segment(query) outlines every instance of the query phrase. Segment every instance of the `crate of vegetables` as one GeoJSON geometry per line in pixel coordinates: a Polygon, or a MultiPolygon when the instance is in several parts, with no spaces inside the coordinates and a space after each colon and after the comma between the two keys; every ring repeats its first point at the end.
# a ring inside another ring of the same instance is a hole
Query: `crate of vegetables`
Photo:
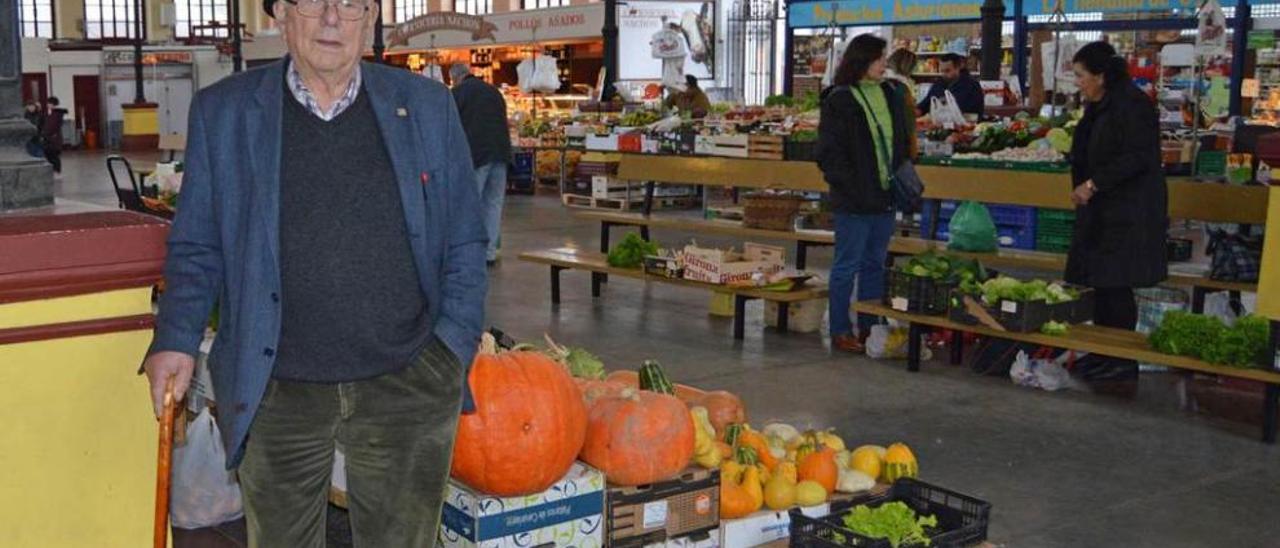
{"type": "Polygon", "coordinates": [[[938,315],[945,314],[949,306],[949,297],[952,291],[964,283],[978,283],[985,279],[987,273],[977,261],[929,252],[912,257],[906,265],[887,271],[886,287],[883,299],[885,304],[898,311],[938,315]]]}
{"type": "Polygon", "coordinates": [[[798,512],[791,513],[790,547],[838,547],[885,548],[901,546],[961,547],[974,545],[986,541],[992,504],[976,498],[912,479],[900,479],[887,491],[832,504],[832,512],[825,517],[813,518],[798,512]]]}
{"type": "Polygon", "coordinates": [[[816,130],[810,129],[794,131],[787,139],[785,143],[784,155],[784,159],[790,161],[817,161],[817,145],[818,135],[816,130]]]}
{"type": "Polygon", "coordinates": [[[1052,283],[1041,280],[1022,281],[1006,276],[999,276],[978,284],[974,283],[964,284],[952,291],[949,304],[949,318],[953,321],[970,325],[983,324],[994,328],[996,323],[1007,331],[1023,333],[1039,331],[1050,322],[1057,324],[1078,323],[1078,318],[1086,314],[1092,315],[1092,304],[1083,309],[1080,288],[1058,283],[1052,283]]]}

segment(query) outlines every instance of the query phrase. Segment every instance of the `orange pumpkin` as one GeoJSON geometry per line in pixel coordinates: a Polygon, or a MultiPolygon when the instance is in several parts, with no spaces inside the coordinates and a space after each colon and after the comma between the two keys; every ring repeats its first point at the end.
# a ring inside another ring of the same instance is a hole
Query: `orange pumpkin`
{"type": "Polygon", "coordinates": [[[627,388],[621,395],[599,397],[589,411],[586,440],[579,458],[604,472],[609,482],[619,485],[641,485],[671,479],[685,469],[693,455],[695,444],[695,427],[686,405],[673,396],[627,388]]]}
{"type": "Polygon", "coordinates": [[[453,477],[484,493],[500,496],[522,496],[544,491],[565,475],[581,450],[586,434],[587,412],[581,391],[562,366],[541,353],[527,351],[497,352],[491,337],[487,336],[468,376],[477,412],[461,416],[459,421],[451,472],[453,477]]]}
{"type": "Polygon", "coordinates": [[[839,470],[835,458],[835,451],[828,446],[804,457],[798,467],[798,477],[800,481],[811,480],[823,486],[828,493],[834,493],[839,477],[839,470]]]}
{"type": "Polygon", "coordinates": [[[575,381],[582,392],[585,403],[588,409],[592,407],[595,401],[604,396],[617,396],[622,394],[628,387],[621,383],[605,380],[584,379],[576,378],[575,381]]]}
{"type": "Polygon", "coordinates": [[[690,407],[701,406],[707,408],[709,418],[718,433],[724,432],[729,424],[744,424],[748,421],[744,405],[739,397],[727,391],[711,391],[689,401],[690,407]]]}

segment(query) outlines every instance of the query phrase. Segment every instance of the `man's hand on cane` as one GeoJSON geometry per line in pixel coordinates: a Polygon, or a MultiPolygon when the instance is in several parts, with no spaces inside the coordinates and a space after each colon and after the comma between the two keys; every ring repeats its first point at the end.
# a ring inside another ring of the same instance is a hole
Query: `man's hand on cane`
{"type": "Polygon", "coordinates": [[[149,381],[155,414],[159,418],[163,414],[166,386],[171,378],[173,382],[173,397],[175,401],[181,401],[184,397],[193,375],[195,364],[195,358],[185,353],[170,351],[161,351],[147,357],[143,366],[149,381]]]}

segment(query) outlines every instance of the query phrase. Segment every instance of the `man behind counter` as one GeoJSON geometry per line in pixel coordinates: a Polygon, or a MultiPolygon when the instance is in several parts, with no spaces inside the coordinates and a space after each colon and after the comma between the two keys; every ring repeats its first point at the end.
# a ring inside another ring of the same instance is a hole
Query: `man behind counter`
{"type": "Polygon", "coordinates": [[[929,114],[933,98],[945,98],[945,91],[950,91],[963,114],[981,116],[984,110],[984,100],[982,88],[978,81],[974,79],[965,67],[965,59],[957,54],[949,53],[941,57],[940,70],[943,78],[942,82],[931,86],[927,94],[919,104],[918,107],[922,114],[929,114]]]}
{"type": "Polygon", "coordinates": [[[709,99],[704,91],[699,87],[697,78],[692,75],[686,75],[687,88],[684,92],[668,87],[669,96],[664,100],[663,106],[668,109],[675,108],[682,114],[688,113],[694,118],[703,118],[709,113],[711,106],[709,99]]]}

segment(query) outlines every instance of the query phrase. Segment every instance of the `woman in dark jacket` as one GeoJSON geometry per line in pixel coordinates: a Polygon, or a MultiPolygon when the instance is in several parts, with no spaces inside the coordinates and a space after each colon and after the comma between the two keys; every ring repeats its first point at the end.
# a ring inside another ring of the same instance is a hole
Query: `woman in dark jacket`
{"type": "MultiPolygon", "coordinates": [[[[1133,288],[1154,286],[1166,279],[1167,193],[1160,152],[1158,114],[1152,100],[1131,82],[1126,63],[1108,43],[1094,42],[1082,47],[1072,59],[1078,86],[1086,102],[1085,113],[1074,135],[1070,161],[1077,216],[1066,271],[1066,281],[1096,289],[1095,325],[1132,330],[1136,327],[1138,313],[1133,288]]],[[[1134,363],[1114,361],[1087,377],[1134,377],[1138,371],[1134,363]]]]}
{"type": "Polygon", "coordinates": [[[58,97],[50,97],[48,100],[47,113],[41,126],[40,135],[46,159],[52,166],[55,173],[61,173],[62,166],[61,157],[64,142],[61,132],[63,123],[67,110],[59,107],[60,103],[58,97]]]}
{"type": "Polygon", "coordinates": [[[819,130],[818,163],[830,188],[830,198],[835,216],[835,256],[830,275],[830,330],[833,348],[854,353],[864,352],[869,329],[879,319],[863,315],[858,318],[859,328],[855,334],[850,318],[850,302],[856,277],[859,300],[879,299],[883,294],[885,262],[895,220],[889,188],[890,176],[908,156],[908,136],[915,130],[906,123],[904,91],[902,85],[884,79],[886,41],[871,34],[856,36],[847,48],[835,75],[833,85],[823,92],[819,130]]]}

